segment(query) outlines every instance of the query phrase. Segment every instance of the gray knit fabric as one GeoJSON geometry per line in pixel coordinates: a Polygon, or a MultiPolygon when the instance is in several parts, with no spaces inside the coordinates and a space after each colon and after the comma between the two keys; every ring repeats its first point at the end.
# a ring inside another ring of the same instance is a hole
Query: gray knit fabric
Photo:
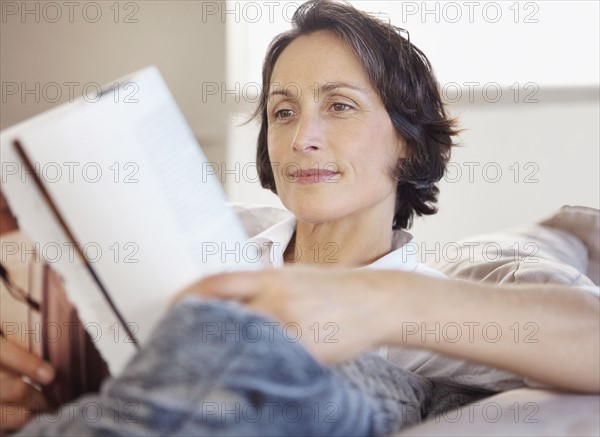
{"type": "Polygon", "coordinates": [[[135,357],[120,376],[107,380],[98,394],[88,395],[64,406],[52,415],[42,414],[32,420],[18,435],[188,435],[211,436],[384,436],[416,423],[429,416],[480,398],[489,394],[425,379],[395,366],[379,356],[367,354],[338,366],[327,367],[320,364],[278,324],[235,303],[188,299],[174,307],[158,327],[149,342],[135,357]]]}

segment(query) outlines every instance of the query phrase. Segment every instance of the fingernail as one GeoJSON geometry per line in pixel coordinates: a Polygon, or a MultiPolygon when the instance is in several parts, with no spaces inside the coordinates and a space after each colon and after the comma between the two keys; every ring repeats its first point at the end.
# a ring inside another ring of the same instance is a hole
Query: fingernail
{"type": "Polygon", "coordinates": [[[54,378],[55,375],[54,370],[50,365],[44,363],[38,367],[36,371],[36,375],[40,383],[47,383],[51,382],[54,378]]]}

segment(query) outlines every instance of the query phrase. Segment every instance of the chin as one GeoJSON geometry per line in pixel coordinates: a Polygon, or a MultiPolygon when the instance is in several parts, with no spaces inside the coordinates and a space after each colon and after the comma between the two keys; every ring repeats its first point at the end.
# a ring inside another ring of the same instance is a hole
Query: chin
{"type": "Polygon", "coordinates": [[[308,201],[284,203],[287,209],[291,211],[295,215],[298,220],[308,223],[317,223],[330,221],[338,219],[344,216],[342,206],[344,203],[339,201],[339,197],[336,202],[329,199],[326,201],[316,197],[306,200],[308,201]]]}

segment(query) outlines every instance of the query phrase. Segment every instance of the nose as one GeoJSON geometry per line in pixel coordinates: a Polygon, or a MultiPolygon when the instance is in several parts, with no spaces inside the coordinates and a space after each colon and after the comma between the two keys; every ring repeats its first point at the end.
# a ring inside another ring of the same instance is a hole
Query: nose
{"type": "Polygon", "coordinates": [[[296,125],[296,130],[291,145],[292,151],[303,153],[310,153],[322,149],[324,142],[324,126],[318,114],[305,112],[299,116],[296,125]]]}

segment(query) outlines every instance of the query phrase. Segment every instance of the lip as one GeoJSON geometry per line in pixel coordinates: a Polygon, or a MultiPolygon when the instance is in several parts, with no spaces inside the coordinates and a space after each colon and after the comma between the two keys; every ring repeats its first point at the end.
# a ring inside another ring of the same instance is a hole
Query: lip
{"type": "Polygon", "coordinates": [[[301,184],[312,184],[325,182],[332,182],[338,179],[335,177],[341,173],[325,169],[299,169],[297,170],[291,171],[288,175],[291,182],[295,182],[301,184]]]}

